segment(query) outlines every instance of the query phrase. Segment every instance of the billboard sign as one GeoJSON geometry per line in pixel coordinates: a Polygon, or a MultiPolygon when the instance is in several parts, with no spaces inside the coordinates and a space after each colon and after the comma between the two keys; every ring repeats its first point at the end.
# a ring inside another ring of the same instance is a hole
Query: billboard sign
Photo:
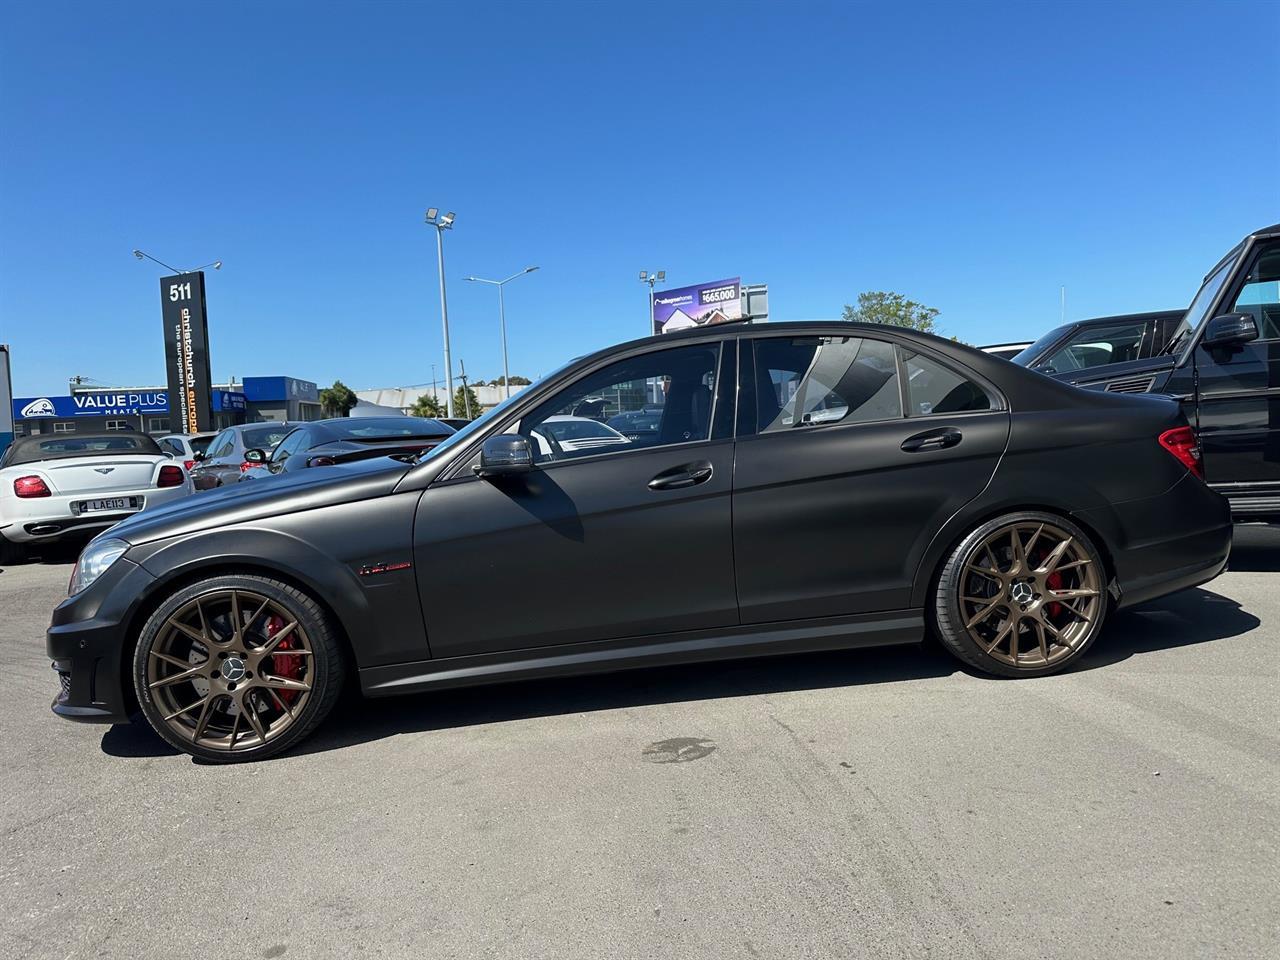
{"type": "Polygon", "coordinates": [[[654,334],[673,332],[679,330],[742,319],[740,296],[740,277],[722,280],[669,290],[655,291],[652,298],[652,328],[654,334]]]}
{"type": "Polygon", "coordinates": [[[176,432],[192,433],[211,432],[213,425],[212,396],[207,321],[203,271],[160,278],[168,391],[172,401],[171,419],[176,432]]]}
{"type": "Polygon", "coordinates": [[[164,391],[127,392],[123,391],[95,391],[70,395],[15,398],[11,403],[13,418],[18,419],[35,419],[44,418],[67,419],[90,416],[160,415],[169,413],[168,397],[164,391]]]}
{"type": "Polygon", "coordinates": [[[12,441],[14,432],[12,410],[11,376],[9,358],[9,349],[7,345],[0,344],[0,454],[2,454],[12,441]]]}

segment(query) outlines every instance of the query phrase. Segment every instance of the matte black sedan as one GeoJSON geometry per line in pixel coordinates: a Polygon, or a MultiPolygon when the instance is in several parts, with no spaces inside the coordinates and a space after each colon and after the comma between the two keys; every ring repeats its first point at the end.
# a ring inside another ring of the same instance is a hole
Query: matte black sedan
{"type": "Polygon", "coordinates": [[[91,542],[78,561],[68,598],[54,612],[46,644],[62,684],[52,709],[72,719],[119,722],[138,710],[171,745],[211,761],[267,757],[301,741],[326,716],[348,679],[370,696],[679,662],[920,641],[928,631],[971,667],[1006,677],[1040,676],[1071,666],[1096,639],[1109,611],[1204,582],[1224,569],[1232,536],[1226,501],[1201,481],[1193,431],[1173,400],[1084,391],[964,346],[896,327],[826,323],[717,326],[631,342],[578,359],[521,392],[412,462],[384,457],[233,487],[128,520],[91,542]],[[531,439],[550,418],[572,416],[586,397],[604,398],[602,417],[661,406],[659,429],[600,448],[537,443],[531,439]]]}
{"type": "Polygon", "coordinates": [[[301,424],[284,436],[272,451],[253,449],[245,452],[245,462],[253,465],[241,474],[240,481],[259,479],[318,466],[329,466],[369,458],[423,453],[454,433],[454,429],[435,419],[402,416],[338,418],[301,424]]]}

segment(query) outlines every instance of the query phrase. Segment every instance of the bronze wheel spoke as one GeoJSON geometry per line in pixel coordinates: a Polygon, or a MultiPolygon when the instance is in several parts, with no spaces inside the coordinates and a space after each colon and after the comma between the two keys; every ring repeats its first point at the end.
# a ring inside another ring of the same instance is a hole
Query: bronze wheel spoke
{"type": "Polygon", "coordinates": [[[1060,564],[1055,568],[1056,572],[1062,572],[1071,569],[1077,568],[1092,563],[1087,557],[1082,559],[1078,559],[1064,564],[1060,564]]]}
{"type": "Polygon", "coordinates": [[[256,685],[261,687],[278,690],[285,690],[302,692],[311,690],[310,684],[295,679],[268,675],[261,675],[256,685]]]}
{"type": "Polygon", "coordinates": [[[1018,618],[1011,616],[1003,628],[999,630],[995,638],[986,648],[986,653],[991,654],[1012,630],[1016,630],[1018,618]]]}
{"type": "Polygon", "coordinates": [[[267,729],[263,724],[252,702],[251,696],[252,690],[241,699],[241,712],[246,718],[260,739],[265,741],[267,737],[267,729]]]}
{"type": "Polygon", "coordinates": [[[186,670],[180,673],[171,675],[152,682],[148,684],[148,689],[155,689],[158,687],[176,683],[191,679],[202,675],[205,665],[206,664],[202,663],[186,670]]]}
{"type": "Polygon", "coordinates": [[[240,596],[238,591],[232,590],[230,594],[231,608],[231,617],[232,631],[231,642],[236,643],[241,643],[243,636],[243,629],[240,604],[240,596]]]}
{"type": "MultiPolygon", "coordinates": [[[[298,626],[298,622],[296,620],[289,623],[278,631],[260,650],[260,655],[265,656],[275,650],[279,643],[291,635],[298,626]]],[[[293,651],[281,651],[282,654],[293,651]]]]}
{"type": "Polygon", "coordinates": [[[1036,572],[1042,575],[1047,575],[1056,571],[1059,563],[1066,552],[1073,543],[1073,538],[1068,536],[1059,543],[1046,557],[1042,565],[1038,568],[1036,572]]]}
{"type": "Polygon", "coordinates": [[[206,731],[213,704],[215,700],[220,698],[210,695],[205,698],[204,705],[198,718],[192,736],[193,741],[199,741],[206,731]]]}
{"type": "Polygon", "coordinates": [[[1036,633],[1039,647],[1042,658],[1047,662],[1049,658],[1049,651],[1046,637],[1045,624],[1038,618],[1032,621],[1036,633]]]}
{"type": "Polygon", "coordinates": [[[1012,549],[1012,565],[1009,573],[1018,574],[1025,572],[1027,565],[1026,553],[1023,546],[1017,526],[1012,526],[1009,531],[1012,549]]]}
{"type": "Polygon", "coordinates": [[[1054,600],[1060,600],[1095,597],[1098,596],[1098,591],[1093,589],[1073,588],[1067,588],[1065,589],[1051,589],[1047,590],[1047,596],[1054,600]]]}
{"type": "Polygon", "coordinates": [[[997,597],[989,602],[965,624],[965,629],[971,629],[979,623],[986,619],[989,615],[1002,605],[1002,597],[997,597]]]}
{"type": "Polygon", "coordinates": [[[292,717],[293,713],[292,709],[279,695],[273,688],[266,688],[277,706],[282,712],[292,717]]]}
{"type": "Polygon", "coordinates": [[[150,656],[155,657],[165,663],[183,670],[189,669],[192,665],[189,660],[184,660],[153,650],[151,650],[150,656]]]}
{"type": "Polygon", "coordinates": [[[163,718],[167,721],[172,721],[196,708],[207,704],[211,699],[211,695],[207,695],[203,698],[193,702],[169,715],[163,718]]]}
{"type": "Polygon", "coordinates": [[[229,737],[229,745],[228,749],[234,750],[239,729],[241,718],[243,711],[239,711],[235,714],[229,737]]]}

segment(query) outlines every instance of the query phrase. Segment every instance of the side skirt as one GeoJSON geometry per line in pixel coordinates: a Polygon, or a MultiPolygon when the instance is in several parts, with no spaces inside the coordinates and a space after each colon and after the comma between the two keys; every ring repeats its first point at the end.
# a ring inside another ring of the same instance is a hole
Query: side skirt
{"type": "Polygon", "coordinates": [[[458,657],[365,668],[360,671],[361,686],[366,696],[385,696],[435,689],[633,669],[687,663],[842,649],[918,643],[924,634],[923,610],[913,609],[864,615],[733,627],[613,641],[532,648],[473,657],[458,657]]]}

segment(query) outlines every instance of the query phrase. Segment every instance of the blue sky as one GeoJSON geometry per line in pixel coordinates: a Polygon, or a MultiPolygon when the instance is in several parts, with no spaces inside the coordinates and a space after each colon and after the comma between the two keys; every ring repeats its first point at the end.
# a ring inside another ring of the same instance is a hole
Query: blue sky
{"type": "Polygon", "coordinates": [[[893,289],[940,309],[943,329],[973,343],[1034,337],[1059,320],[1059,285],[1067,286],[1067,317],[1186,305],[1202,272],[1246,231],[1280,220],[1280,127],[1273,106],[1280,67],[1280,4],[517,4],[6,3],[0,43],[0,340],[13,344],[16,394],[59,393],[74,373],[112,385],[155,384],[164,378],[157,268],[131,258],[134,246],[181,267],[224,259],[208,290],[214,377],[283,374],[362,387],[422,383],[442,356],[433,233],[420,221],[429,204],[458,212],[446,249],[454,352],[474,378],[500,374],[495,291],[461,279],[462,275],[505,276],[533,263],[542,269],[506,288],[513,372],[536,375],[585,350],[645,333],[645,293],[638,270],[666,268],[673,285],[732,276],[769,284],[775,319],[833,317],[862,290],[893,289]]]}

